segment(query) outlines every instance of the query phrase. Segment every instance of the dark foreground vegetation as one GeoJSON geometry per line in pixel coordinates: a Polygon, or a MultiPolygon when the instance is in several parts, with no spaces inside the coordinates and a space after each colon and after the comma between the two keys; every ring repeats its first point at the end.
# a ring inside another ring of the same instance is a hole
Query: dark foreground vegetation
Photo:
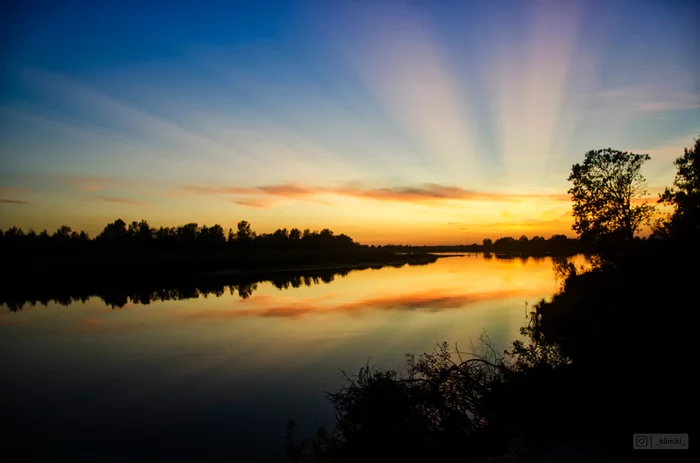
{"type": "Polygon", "coordinates": [[[667,189],[658,201],[674,208],[671,214],[655,222],[653,236],[643,241],[633,237],[639,225],[652,219],[653,207],[634,201],[645,194],[640,168],[648,156],[605,150],[587,152],[584,163],[573,166],[571,177],[575,226],[587,250],[594,252],[594,266],[589,270],[578,269],[565,259],[557,259],[556,269],[563,279],[560,291],[550,300],[542,300],[534,308],[521,332],[525,339],[514,341],[510,349],[500,353],[486,338],[466,353],[444,342],[433,352],[409,357],[401,370],[381,370],[368,364],[355,375],[347,375],[344,387],[327,396],[336,409],[336,420],[331,430],[321,429],[312,441],[296,442],[294,421],[289,426],[286,447],[289,461],[339,462],[376,461],[689,461],[692,450],[633,450],[633,433],[690,433],[697,392],[696,374],[700,352],[695,331],[700,230],[700,140],[675,162],[677,173],[673,188],[667,189]]]}

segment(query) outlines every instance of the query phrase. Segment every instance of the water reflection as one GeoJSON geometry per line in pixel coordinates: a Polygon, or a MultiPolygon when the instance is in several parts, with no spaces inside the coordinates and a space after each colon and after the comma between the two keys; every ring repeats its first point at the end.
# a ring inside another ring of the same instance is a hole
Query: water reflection
{"type": "Polygon", "coordinates": [[[314,433],[313,423],[327,424],[334,416],[322,392],[335,389],[343,382],[338,370],[355,371],[368,360],[388,368],[402,364],[405,352],[421,353],[442,341],[467,343],[486,331],[501,349],[516,337],[525,317],[525,304],[551,295],[556,288],[551,259],[490,259],[474,256],[442,258],[432,265],[268,276],[264,280],[200,282],[168,288],[147,288],[59,294],[37,296],[33,300],[47,303],[47,308],[25,304],[22,311],[0,310],[0,347],[4,352],[0,373],[13,381],[0,381],[1,392],[7,406],[2,411],[17,425],[7,441],[19,447],[57,459],[73,459],[78,451],[85,462],[102,459],[107,454],[118,460],[140,455],[175,461],[237,460],[272,461],[282,456],[281,444],[288,418],[309,426],[299,432],[314,433]],[[112,311],[104,303],[121,308],[112,311]],[[198,452],[205,445],[208,455],[198,452]],[[33,429],[29,435],[20,429],[33,429]]]}
{"type": "MultiPolygon", "coordinates": [[[[97,297],[113,309],[122,308],[129,304],[140,304],[147,305],[154,302],[189,299],[212,296],[220,297],[227,293],[232,295],[236,294],[243,299],[249,298],[257,289],[259,283],[268,282],[278,289],[298,288],[331,283],[338,277],[343,278],[350,273],[369,269],[378,270],[386,267],[399,268],[406,266],[428,266],[432,263],[395,264],[364,266],[341,269],[317,269],[300,271],[267,273],[233,276],[211,276],[195,279],[190,277],[186,281],[174,279],[163,282],[152,282],[145,286],[141,284],[135,287],[133,283],[118,282],[114,285],[108,284],[83,286],[78,282],[45,282],[41,284],[28,284],[0,289],[0,303],[13,312],[21,311],[25,306],[33,307],[39,304],[45,306],[53,303],[65,306],[80,302],[85,304],[91,297],[97,297]]],[[[517,260],[524,264],[531,260],[536,263],[544,262],[545,257],[521,257],[510,255],[495,255],[498,260],[517,260]]],[[[472,253],[465,257],[490,258],[490,254],[481,255],[472,253]]],[[[427,298],[419,298],[414,303],[431,305],[427,298]]],[[[465,255],[450,253],[441,253],[452,257],[465,255]]],[[[492,297],[498,298],[505,295],[494,294],[492,297]]]]}
{"type": "MultiPolygon", "coordinates": [[[[45,306],[51,303],[67,306],[78,302],[85,303],[92,297],[100,298],[107,305],[114,309],[123,307],[130,303],[147,305],[153,302],[189,299],[212,296],[219,297],[227,293],[233,295],[237,293],[240,298],[246,299],[257,289],[258,283],[269,282],[278,289],[285,289],[331,283],[337,277],[344,277],[352,271],[359,271],[371,268],[366,266],[347,269],[319,269],[291,272],[279,272],[263,274],[253,274],[240,276],[209,276],[196,279],[191,277],[186,281],[174,278],[163,282],[154,282],[145,287],[135,288],[130,284],[121,282],[114,286],[103,285],[81,286],[80,282],[56,283],[48,282],[37,286],[31,285],[3,288],[0,292],[0,302],[12,312],[21,311],[25,305],[34,306],[38,304],[45,306]]],[[[405,265],[428,265],[420,262],[420,264],[393,264],[387,265],[399,269],[405,265]]],[[[384,266],[373,266],[372,269],[379,269],[384,266]]]]}

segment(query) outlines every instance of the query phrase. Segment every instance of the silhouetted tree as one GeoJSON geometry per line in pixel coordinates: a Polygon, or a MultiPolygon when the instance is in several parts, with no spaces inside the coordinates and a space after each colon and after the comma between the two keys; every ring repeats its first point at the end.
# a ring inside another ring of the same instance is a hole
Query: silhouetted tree
{"type": "Polygon", "coordinates": [[[572,195],[574,223],[573,228],[586,242],[593,243],[609,237],[618,236],[630,241],[641,224],[648,221],[653,211],[653,206],[645,204],[633,205],[634,201],[642,198],[646,195],[645,180],[641,172],[642,163],[651,158],[646,154],[637,154],[618,151],[607,148],[587,152],[583,163],[574,165],[568,180],[574,183],[568,193],[572,195]]]}
{"type": "Polygon", "coordinates": [[[199,227],[197,223],[189,223],[183,226],[179,226],[177,229],[177,238],[180,243],[190,245],[194,244],[197,238],[199,231],[199,227]]]}
{"type": "Polygon", "coordinates": [[[243,220],[238,222],[237,227],[237,239],[241,242],[248,242],[252,240],[255,236],[255,232],[251,231],[251,225],[247,221],[243,220]]]}
{"type": "Polygon", "coordinates": [[[657,202],[673,206],[674,210],[670,216],[662,220],[655,229],[655,234],[663,236],[671,236],[676,238],[697,240],[700,235],[700,138],[697,138],[692,149],[684,148],[684,155],[674,161],[677,171],[672,188],[666,188],[657,202]]]}
{"type": "Polygon", "coordinates": [[[68,225],[64,225],[57,229],[54,233],[52,237],[56,242],[65,243],[71,239],[72,231],[71,227],[67,226],[68,225]]]}
{"type": "Polygon", "coordinates": [[[106,226],[105,227],[100,235],[98,235],[98,239],[108,241],[121,241],[125,239],[127,235],[127,231],[126,224],[123,220],[117,219],[116,221],[106,226]]]}
{"type": "Polygon", "coordinates": [[[149,223],[145,220],[141,220],[135,227],[135,236],[136,241],[144,245],[149,244],[153,238],[155,230],[152,229],[149,223]]]}

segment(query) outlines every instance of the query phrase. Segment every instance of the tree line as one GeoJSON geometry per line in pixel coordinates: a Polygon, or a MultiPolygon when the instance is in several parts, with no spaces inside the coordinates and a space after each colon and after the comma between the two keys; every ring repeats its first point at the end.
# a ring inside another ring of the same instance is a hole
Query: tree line
{"type": "Polygon", "coordinates": [[[470,245],[458,245],[418,246],[391,244],[377,247],[398,252],[418,251],[427,252],[457,252],[514,253],[533,256],[549,254],[564,255],[571,255],[581,252],[580,241],[576,238],[571,238],[561,234],[555,234],[546,238],[537,235],[531,238],[522,234],[518,239],[509,236],[499,238],[494,241],[490,238],[485,238],[481,244],[474,243],[470,245]]]}
{"type": "Polygon", "coordinates": [[[229,228],[227,234],[222,226],[218,224],[211,226],[190,223],[174,227],[152,227],[147,220],[135,221],[128,224],[120,218],[106,225],[96,237],[92,238],[84,231],[77,232],[67,225],[61,226],[52,234],[45,230],[37,234],[33,229],[25,233],[21,228],[13,227],[6,230],[0,230],[0,247],[13,251],[89,250],[130,249],[142,251],[154,250],[221,250],[226,248],[261,249],[313,248],[328,249],[350,249],[361,246],[345,234],[336,234],[330,229],[315,230],[294,228],[290,230],[286,228],[279,229],[272,233],[263,233],[259,234],[252,230],[250,223],[245,220],[238,222],[236,230],[229,228]]]}
{"type": "Polygon", "coordinates": [[[546,239],[537,235],[530,239],[524,235],[517,239],[510,237],[498,238],[495,242],[488,237],[480,244],[448,246],[361,245],[345,234],[336,234],[328,228],[320,230],[282,228],[270,233],[257,234],[246,220],[238,222],[236,230],[229,228],[227,232],[218,224],[211,226],[190,223],[174,227],[152,227],[147,220],[135,221],[128,224],[120,218],[109,224],[93,239],[84,231],[79,232],[66,225],[60,227],[51,235],[47,230],[37,233],[32,229],[25,233],[21,228],[11,227],[5,230],[0,229],[0,248],[11,251],[64,251],[130,249],[141,251],[154,250],[220,250],[233,248],[238,249],[331,249],[335,250],[372,249],[396,252],[409,251],[437,252],[449,250],[473,252],[518,253],[525,255],[564,254],[574,254],[580,251],[579,240],[558,233],[546,239]]]}

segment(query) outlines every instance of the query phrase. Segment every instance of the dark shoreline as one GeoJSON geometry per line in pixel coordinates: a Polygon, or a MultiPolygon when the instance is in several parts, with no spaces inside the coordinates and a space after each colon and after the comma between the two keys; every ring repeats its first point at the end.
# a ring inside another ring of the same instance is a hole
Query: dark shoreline
{"type": "Polygon", "coordinates": [[[93,297],[100,297],[108,307],[119,308],[130,302],[144,304],[161,300],[188,299],[211,294],[219,296],[225,292],[236,293],[242,298],[248,298],[257,288],[257,284],[268,281],[280,289],[329,283],[337,276],[343,277],[353,271],[394,267],[398,268],[408,265],[430,265],[443,256],[422,253],[401,256],[392,254],[389,258],[348,262],[326,263],[260,268],[234,268],[211,270],[177,268],[165,273],[150,273],[142,269],[129,273],[121,266],[99,272],[85,273],[78,276],[68,270],[59,274],[43,273],[6,274],[3,278],[4,284],[0,291],[0,302],[13,312],[20,311],[25,304],[33,305],[53,302],[65,305],[79,301],[84,302],[93,297]]]}
{"type": "Polygon", "coordinates": [[[261,273],[267,274],[286,273],[293,273],[313,271],[361,269],[376,267],[377,266],[382,267],[398,265],[419,265],[433,263],[437,261],[437,259],[451,257],[463,257],[463,255],[438,255],[427,253],[422,253],[418,255],[409,254],[407,259],[396,258],[389,260],[371,260],[354,263],[344,263],[320,265],[305,265],[298,267],[282,267],[263,269],[236,269],[222,270],[202,273],[201,276],[236,276],[255,275],[261,273]]]}

